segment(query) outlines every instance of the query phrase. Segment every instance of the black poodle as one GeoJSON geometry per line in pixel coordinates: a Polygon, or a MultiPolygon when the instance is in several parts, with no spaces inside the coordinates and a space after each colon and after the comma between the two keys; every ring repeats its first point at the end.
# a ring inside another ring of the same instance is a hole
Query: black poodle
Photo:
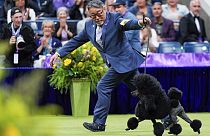
{"type": "MultiPolygon", "coordinates": [[[[174,115],[178,116],[181,114],[174,114],[173,110],[178,107],[180,106],[179,100],[182,96],[182,92],[176,88],[172,88],[167,92],[169,92],[167,96],[166,91],[162,89],[161,85],[158,80],[154,77],[148,74],[140,74],[142,75],[135,76],[134,80],[135,86],[136,84],[137,90],[131,93],[134,94],[132,95],[139,97],[139,101],[136,106],[135,111],[135,113],[136,117],[133,117],[128,120],[127,124],[128,128],[125,130],[132,130],[137,128],[138,127],[138,123],[144,120],[151,120],[153,124],[154,132],[155,136],[160,136],[164,133],[164,129],[165,129],[170,126],[170,131],[169,133],[178,135],[177,134],[181,133],[182,129],[180,125],[177,122],[177,118],[175,123],[171,117],[174,115]],[[156,122],[156,119],[162,119],[163,124],[160,122],[156,122]]],[[[190,125],[193,129],[196,132],[200,132],[201,122],[197,120],[192,121],[188,120],[191,125],[190,125]]]]}

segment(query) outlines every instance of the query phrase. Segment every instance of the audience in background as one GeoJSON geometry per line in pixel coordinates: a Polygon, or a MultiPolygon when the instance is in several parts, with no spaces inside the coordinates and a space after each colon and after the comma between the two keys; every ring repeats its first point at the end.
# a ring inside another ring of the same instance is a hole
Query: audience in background
{"type": "Polygon", "coordinates": [[[175,41],[176,37],[176,33],[174,29],[173,22],[173,21],[167,19],[162,16],[162,10],[161,3],[159,2],[154,2],[153,5],[153,14],[154,18],[150,21],[152,21],[151,27],[155,29],[157,33],[158,37],[157,35],[158,42],[164,42],[171,41],[175,41]]]}
{"type": "Polygon", "coordinates": [[[129,8],[129,11],[135,15],[137,15],[138,12],[140,12],[144,13],[144,15],[150,18],[152,18],[153,17],[151,4],[148,3],[148,0],[136,0],[136,2],[133,6],[129,8]]]}
{"type": "Polygon", "coordinates": [[[148,52],[154,52],[152,53],[156,52],[157,47],[158,49],[159,44],[157,40],[157,36],[156,32],[153,28],[147,27],[144,29],[140,30],[140,39],[142,48],[141,51],[142,55],[143,53],[144,55],[147,50],[148,47],[148,52]]]}
{"type": "Polygon", "coordinates": [[[54,7],[53,2],[52,0],[29,0],[29,3],[30,7],[34,9],[36,13],[36,16],[37,18],[42,17],[55,17],[56,15],[56,11],[54,7]]]}
{"type": "Polygon", "coordinates": [[[77,30],[77,34],[78,34],[83,30],[85,26],[85,22],[90,19],[87,7],[85,9],[86,18],[83,19],[77,22],[77,27],[76,25],[77,29],[76,32],[77,30]]]}
{"type": "MultiPolygon", "coordinates": [[[[19,7],[21,9],[23,16],[23,21],[31,21],[30,24],[32,28],[32,29],[37,30],[37,26],[35,20],[36,22],[36,15],[34,10],[30,8],[29,9],[29,5],[28,0],[14,0],[14,3],[15,7],[19,7]]],[[[11,21],[11,9],[9,9],[7,13],[7,23],[10,23],[11,21]]]]}
{"type": "MultiPolygon", "coordinates": [[[[32,21],[31,26],[35,31],[37,28],[35,20],[40,17],[56,17],[55,13],[57,10],[57,16],[58,22],[55,23],[55,30],[52,21],[44,21],[42,25],[42,31],[44,35],[38,41],[39,46],[36,51],[36,56],[40,55],[53,54],[58,47],[63,45],[60,43],[66,42],[85,28],[84,23],[89,19],[88,12],[86,9],[86,3],[90,0],[65,0],[61,1],[57,0],[4,0],[4,12],[7,13],[7,19],[8,25],[3,25],[3,28],[1,28],[0,39],[10,39],[10,44],[15,45],[11,47],[11,51],[7,55],[7,59],[6,59],[8,66],[12,66],[16,67],[23,66],[32,66],[33,62],[31,58],[31,53],[35,50],[34,37],[33,39],[34,34],[31,30],[31,28],[24,24],[20,23],[21,17],[23,21],[32,21]],[[14,47],[16,46],[17,38],[19,34],[13,33],[12,26],[13,26],[14,31],[21,31],[19,32],[27,44],[23,49],[14,47]],[[15,6],[17,7],[17,14],[19,9],[22,14],[22,18],[18,13],[18,17],[11,16],[12,12],[11,8],[15,6]],[[71,19],[79,20],[76,29],[74,24],[69,24],[66,20],[70,18],[71,19]],[[18,49],[18,64],[14,64],[14,54],[18,49]],[[23,32],[27,31],[26,34],[22,34],[23,32]],[[70,12],[68,12],[68,8],[70,8],[70,12]],[[20,26],[18,29],[18,21],[20,26]]],[[[207,39],[204,21],[200,16],[200,11],[201,9],[199,0],[191,0],[189,8],[190,12],[185,5],[178,4],[179,0],[164,0],[168,2],[162,5],[162,0],[137,0],[133,6],[132,1],[124,0],[105,0],[106,8],[111,12],[120,12],[124,18],[136,18],[130,12],[134,14],[139,18],[145,15],[153,19],[151,26],[139,31],[135,30],[127,31],[126,35],[131,43],[133,42],[134,48],[139,47],[142,53],[146,51],[148,46],[150,52],[155,52],[160,42],[175,41],[179,31],[179,41],[182,45],[185,42],[207,42],[207,39]],[[132,5],[127,12],[127,4],[132,5]],[[149,47],[148,44],[148,38],[149,40],[149,47]],[[140,38],[141,44],[139,41],[140,38]]]]}
{"type": "MultiPolygon", "coordinates": [[[[112,3],[111,6],[113,6],[115,11],[121,14],[124,19],[129,19],[133,20],[138,19],[134,16],[136,15],[134,15],[128,11],[127,10],[126,1],[124,0],[116,0],[116,2],[112,3]]],[[[134,49],[138,51],[139,53],[141,50],[141,44],[139,38],[140,38],[139,35],[139,30],[128,30],[130,31],[125,31],[125,34],[128,40],[128,41],[132,47],[134,49]]]]}
{"type": "Polygon", "coordinates": [[[126,0],[126,1],[128,8],[132,6],[133,6],[136,1],[137,0],[126,0]]]}
{"type": "Polygon", "coordinates": [[[73,28],[70,26],[69,26],[67,22],[68,10],[66,7],[60,7],[59,9],[58,7],[57,14],[58,22],[56,22],[55,29],[55,37],[59,39],[62,43],[63,42],[67,41],[74,36],[73,32],[73,28]]]}
{"type": "Polygon", "coordinates": [[[69,13],[70,19],[77,20],[81,20],[85,18],[86,17],[85,12],[86,5],[88,1],[86,0],[75,0],[75,2],[71,8],[69,9],[69,13]]]}
{"type": "Polygon", "coordinates": [[[21,10],[17,7],[13,7],[10,11],[11,15],[11,21],[9,24],[5,24],[1,30],[0,35],[0,39],[8,39],[9,43],[8,47],[8,51],[6,54],[6,66],[9,67],[32,67],[33,65],[32,56],[32,52],[36,50],[36,46],[35,42],[33,29],[29,26],[22,23],[23,21],[23,15],[21,10]]]}
{"type": "Polygon", "coordinates": [[[37,49],[35,54],[35,58],[36,58],[40,55],[44,55],[45,56],[49,54],[54,54],[57,48],[61,47],[62,45],[60,41],[61,40],[59,40],[52,36],[53,33],[55,29],[54,28],[54,23],[53,21],[45,20],[44,20],[42,24],[42,29],[43,35],[39,40],[38,38],[38,43],[37,41],[39,47],[37,49]]]}
{"type": "Polygon", "coordinates": [[[111,12],[115,12],[114,7],[111,5],[117,0],[106,0],[105,3],[105,4],[107,11],[111,12]]]}
{"type": "MultiPolygon", "coordinates": [[[[143,53],[144,55],[147,50],[148,47],[148,52],[156,52],[156,48],[158,48],[159,44],[157,40],[157,35],[156,31],[152,28],[151,29],[148,25],[147,27],[141,30],[139,30],[140,39],[141,45],[141,49],[142,47],[141,51],[142,55],[143,53]]],[[[143,19],[143,15],[145,14],[142,13],[138,13],[137,16],[138,19],[143,19]]]]}
{"type": "Polygon", "coordinates": [[[167,4],[164,4],[162,5],[163,13],[162,12],[163,17],[167,18],[168,19],[173,21],[174,23],[174,28],[176,31],[177,33],[179,30],[179,22],[181,18],[189,13],[189,12],[188,8],[184,5],[178,4],[178,1],[180,0],[167,0],[167,4]]]}
{"type": "Polygon", "coordinates": [[[207,40],[206,32],[205,27],[204,21],[200,16],[200,12],[201,8],[200,1],[198,0],[191,0],[190,3],[190,13],[183,17],[180,22],[180,40],[179,38],[180,43],[189,42],[202,42],[207,40]]]}
{"type": "Polygon", "coordinates": [[[3,13],[5,17],[6,18],[7,18],[7,14],[8,10],[10,10],[13,6],[14,8],[15,4],[13,0],[5,0],[4,2],[4,6],[3,4],[4,11],[3,12],[5,13],[3,13]]]}
{"type": "Polygon", "coordinates": [[[53,0],[53,4],[55,9],[56,9],[57,12],[58,8],[63,7],[70,8],[72,5],[73,7],[73,5],[75,1],[76,0],[53,0]]]}

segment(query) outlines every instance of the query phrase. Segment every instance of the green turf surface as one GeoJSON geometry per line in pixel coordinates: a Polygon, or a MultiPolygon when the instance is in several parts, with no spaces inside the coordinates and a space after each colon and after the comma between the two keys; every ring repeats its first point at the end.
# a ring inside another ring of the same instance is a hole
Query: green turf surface
{"type": "MultiPolygon", "coordinates": [[[[41,134],[45,134],[47,136],[153,136],[153,129],[151,121],[145,121],[141,122],[136,130],[129,131],[125,131],[126,125],[128,119],[134,115],[109,115],[107,121],[106,131],[104,132],[91,132],[85,129],[82,125],[84,121],[91,122],[92,120],[92,116],[76,118],[77,117],[68,116],[64,116],[60,115],[56,116],[49,116],[43,115],[45,116],[39,116],[33,117],[33,119],[38,126],[37,127],[36,131],[37,135],[41,134]]],[[[189,117],[192,119],[199,119],[201,120],[203,125],[202,124],[201,132],[200,136],[209,136],[210,134],[210,113],[188,113],[189,117]]],[[[181,125],[183,130],[180,136],[195,136],[199,134],[193,132],[193,131],[188,124],[181,119],[179,117],[179,122],[181,125]]],[[[170,135],[165,130],[164,135],[165,136],[170,135]]]]}

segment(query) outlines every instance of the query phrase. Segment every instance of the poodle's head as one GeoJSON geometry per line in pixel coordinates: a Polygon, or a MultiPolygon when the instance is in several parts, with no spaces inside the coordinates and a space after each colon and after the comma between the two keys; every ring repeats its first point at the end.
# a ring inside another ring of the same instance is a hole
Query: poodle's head
{"type": "Polygon", "coordinates": [[[182,95],[182,91],[175,87],[171,87],[168,91],[168,97],[169,97],[171,102],[171,106],[174,108],[178,106],[179,104],[179,100],[181,99],[182,95]]]}
{"type": "Polygon", "coordinates": [[[148,74],[139,74],[141,75],[136,75],[134,78],[134,82],[137,88],[137,89],[134,94],[137,96],[142,95],[154,94],[155,95],[159,93],[159,91],[162,91],[162,88],[160,83],[155,77],[148,74]]]}

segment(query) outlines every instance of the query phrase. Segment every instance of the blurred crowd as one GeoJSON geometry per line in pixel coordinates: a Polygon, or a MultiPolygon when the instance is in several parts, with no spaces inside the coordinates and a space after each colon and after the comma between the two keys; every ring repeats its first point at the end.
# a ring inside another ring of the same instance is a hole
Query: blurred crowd
{"type": "MultiPolygon", "coordinates": [[[[90,19],[86,7],[89,0],[0,0],[3,6],[0,6],[1,13],[0,16],[0,40],[7,40],[9,50],[5,54],[5,61],[8,67],[34,67],[34,60],[40,60],[55,53],[56,49],[62,46],[70,39],[83,30],[85,22],[90,19]]],[[[156,52],[160,42],[178,42],[183,45],[186,42],[203,42],[208,43],[204,21],[200,16],[201,5],[199,0],[191,0],[188,6],[180,4],[179,0],[101,0],[105,3],[107,11],[122,13],[122,17],[127,19],[132,18],[141,19],[145,16],[149,17],[152,21],[151,25],[142,30],[130,32],[126,32],[129,42],[142,52],[146,52],[147,48],[151,52],[156,52]]],[[[40,63],[36,61],[36,65],[40,63]]]]}

